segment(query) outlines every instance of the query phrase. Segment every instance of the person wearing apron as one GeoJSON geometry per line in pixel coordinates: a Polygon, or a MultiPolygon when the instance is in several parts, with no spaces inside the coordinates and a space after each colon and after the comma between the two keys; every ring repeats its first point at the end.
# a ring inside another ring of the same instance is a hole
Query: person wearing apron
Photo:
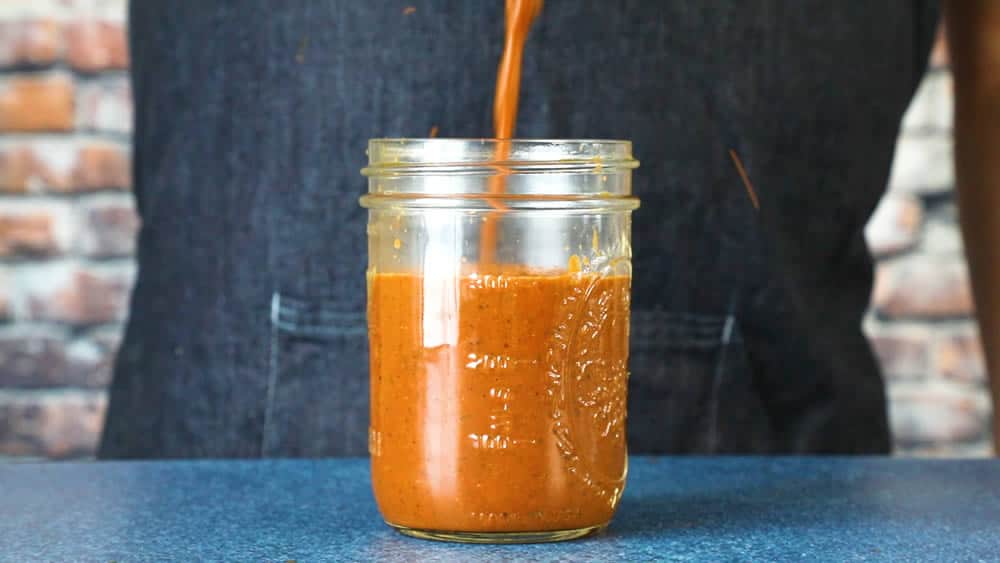
{"type": "MultiPolygon", "coordinates": [[[[630,139],[641,162],[633,187],[643,206],[634,216],[633,309],[627,439],[632,453],[883,453],[890,448],[883,381],[859,324],[868,302],[873,269],[862,231],[885,188],[900,120],[925,69],[938,18],[936,1],[666,2],[548,2],[527,40],[517,133],[519,137],[630,139]],[[759,211],[752,206],[728,152],[739,153],[759,194],[759,211]]],[[[365,300],[366,212],[359,206],[366,141],[374,137],[426,137],[433,127],[444,137],[489,137],[496,66],[502,46],[503,3],[448,0],[381,2],[247,0],[239,3],[184,3],[144,0],[129,8],[135,105],[135,195],[142,222],[138,248],[139,267],[126,333],[118,356],[100,458],[311,456],[362,455],[367,451],[368,387],[365,300]]]]}

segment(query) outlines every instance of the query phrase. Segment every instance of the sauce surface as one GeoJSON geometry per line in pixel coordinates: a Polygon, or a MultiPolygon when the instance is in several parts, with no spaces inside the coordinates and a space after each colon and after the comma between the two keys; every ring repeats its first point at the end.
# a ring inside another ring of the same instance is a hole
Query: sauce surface
{"type": "Polygon", "coordinates": [[[626,469],[625,432],[630,278],[622,275],[599,276],[591,273],[535,273],[511,267],[496,267],[476,274],[434,275],[378,273],[369,275],[369,326],[371,342],[371,450],[373,487],[383,518],[396,525],[430,530],[496,532],[565,530],[605,524],[610,520],[624,485],[626,469]]]}

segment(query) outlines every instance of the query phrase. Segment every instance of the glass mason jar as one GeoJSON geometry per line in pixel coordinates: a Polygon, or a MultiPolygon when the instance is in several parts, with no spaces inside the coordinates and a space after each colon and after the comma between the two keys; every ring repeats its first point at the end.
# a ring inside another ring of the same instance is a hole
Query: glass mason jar
{"type": "Polygon", "coordinates": [[[631,194],[631,171],[638,166],[628,141],[548,140],[379,139],[369,143],[369,193],[360,199],[369,210],[368,324],[370,341],[371,421],[369,440],[374,495],[385,521],[405,534],[432,539],[479,542],[555,541],[583,536],[607,526],[621,497],[627,472],[625,430],[631,270],[630,219],[639,202],[631,194]]]}

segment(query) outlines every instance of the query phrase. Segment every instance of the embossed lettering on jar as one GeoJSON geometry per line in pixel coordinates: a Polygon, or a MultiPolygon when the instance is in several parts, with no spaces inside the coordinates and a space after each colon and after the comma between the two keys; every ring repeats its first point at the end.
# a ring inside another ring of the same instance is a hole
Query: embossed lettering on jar
{"type": "Polygon", "coordinates": [[[374,493],[385,521],[409,535],[464,541],[548,541],[578,537],[600,529],[610,521],[623,491],[627,469],[625,431],[630,283],[630,213],[639,203],[631,195],[631,170],[637,166],[627,141],[510,141],[434,139],[430,140],[373,140],[369,146],[369,194],[361,200],[370,210],[369,235],[368,308],[371,358],[371,426],[369,439],[374,493]],[[504,190],[490,190],[500,177],[504,190]],[[503,163],[493,159],[496,154],[510,155],[503,163]]]}

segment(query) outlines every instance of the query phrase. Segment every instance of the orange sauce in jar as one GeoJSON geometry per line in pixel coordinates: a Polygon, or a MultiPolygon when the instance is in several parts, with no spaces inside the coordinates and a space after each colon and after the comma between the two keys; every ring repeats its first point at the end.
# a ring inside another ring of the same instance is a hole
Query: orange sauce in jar
{"type": "MultiPolygon", "coordinates": [[[[495,250],[499,236],[499,217],[507,208],[499,198],[489,200],[494,210],[483,215],[478,264],[460,272],[368,273],[371,398],[370,450],[374,493],[384,520],[397,527],[420,531],[468,533],[517,533],[579,531],[604,526],[610,521],[623,490],[627,466],[625,436],[630,276],[582,272],[578,256],[571,260],[567,272],[540,271],[497,263],[495,250]]],[[[494,106],[495,138],[511,139],[514,135],[523,48],[530,26],[542,8],[542,0],[507,0],[504,51],[499,65],[494,106]]],[[[496,151],[497,173],[489,180],[489,193],[504,194],[510,145],[499,141],[496,151]]]]}
{"type": "Polygon", "coordinates": [[[369,311],[372,407],[370,441],[373,486],[382,517],[395,526],[426,530],[477,532],[526,532],[568,530],[605,525],[611,518],[624,486],[627,461],[624,428],[626,403],[630,277],[623,275],[530,272],[522,268],[497,266],[492,270],[456,275],[375,273],[369,276],[369,311]]]}

